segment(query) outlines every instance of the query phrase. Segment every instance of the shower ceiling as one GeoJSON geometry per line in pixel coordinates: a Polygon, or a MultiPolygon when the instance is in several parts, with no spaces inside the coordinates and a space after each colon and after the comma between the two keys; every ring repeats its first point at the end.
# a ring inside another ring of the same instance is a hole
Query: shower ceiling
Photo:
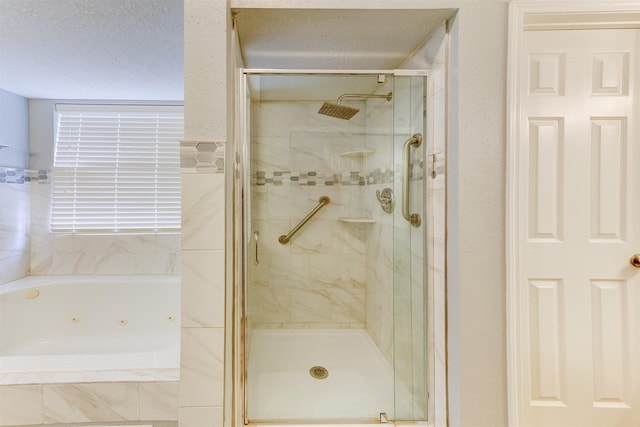
{"type": "MultiPolygon", "coordinates": [[[[344,9],[234,9],[236,27],[246,68],[283,69],[391,70],[400,67],[408,57],[424,44],[431,34],[455,13],[455,9],[388,9],[366,10],[344,9]]],[[[280,100],[285,99],[318,100],[335,99],[342,93],[352,92],[372,93],[376,88],[376,79],[361,80],[345,79],[342,85],[334,86],[334,92],[327,92],[326,86],[308,77],[289,77],[285,79],[270,79],[262,77],[259,82],[251,81],[252,89],[259,88],[261,100],[280,100]]]]}

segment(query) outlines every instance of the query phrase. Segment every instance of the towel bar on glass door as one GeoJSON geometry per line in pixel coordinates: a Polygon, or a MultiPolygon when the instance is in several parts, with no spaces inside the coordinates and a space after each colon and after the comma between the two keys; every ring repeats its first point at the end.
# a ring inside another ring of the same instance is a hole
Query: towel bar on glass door
{"type": "Polygon", "coordinates": [[[327,196],[321,196],[319,199],[319,204],[304,218],[286,235],[281,235],[278,239],[279,243],[283,244],[287,244],[293,235],[313,217],[321,208],[330,203],[330,198],[327,196]]]}

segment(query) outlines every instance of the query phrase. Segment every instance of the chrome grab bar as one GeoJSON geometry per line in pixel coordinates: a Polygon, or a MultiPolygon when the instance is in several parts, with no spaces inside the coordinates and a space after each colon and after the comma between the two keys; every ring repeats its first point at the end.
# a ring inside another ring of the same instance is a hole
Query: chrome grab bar
{"type": "Polygon", "coordinates": [[[287,244],[293,235],[313,217],[321,208],[330,203],[330,198],[326,196],[321,196],[319,199],[319,204],[304,218],[286,235],[281,235],[278,239],[279,243],[283,244],[287,244]]]}
{"type": "Polygon", "coordinates": [[[404,218],[413,226],[418,227],[421,223],[421,219],[418,213],[411,214],[410,212],[409,193],[410,195],[409,186],[409,174],[411,165],[410,160],[410,147],[419,147],[422,142],[422,135],[417,133],[416,133],[404,143],[403,150],[404,148],[404,165],[403,188],[403,192],[402,213],[404,218]]]}
{"type": "Polygon", "coordinates": [[[254,231],[253,235],[255,244],[254,261],[254,265],[258,265],[260,263],[259,256],[259,238],[260,232],[258,231],[254,231]]]}

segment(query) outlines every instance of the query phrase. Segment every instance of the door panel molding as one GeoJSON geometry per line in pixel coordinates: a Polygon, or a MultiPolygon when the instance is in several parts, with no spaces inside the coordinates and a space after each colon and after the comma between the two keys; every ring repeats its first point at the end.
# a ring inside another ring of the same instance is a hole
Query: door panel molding
{"type": "Polygon", "coordinates": [[[524,31],[570,30],[599,29],[617,29],[621,28],[632,29],[640,28],[640,12],[635,13],[631,12],[585,12],[578,15],[570,12],[552,12],[544,13],[526,14],[524,18],[524,31]]]}
{"type": "MultiPolygon", "coordinates": [[[[537,57],[532,81],[523,84],[522,78],[528,74],[528,70],[521,69],[520,54],[523,44],[524,31],[549,30],[616,29],[640,28],[640,9],[637,0],[601,1],[515,1],[510,2],[508,36],[507,103],[506,231],[507,365],[509,426],[522,426],[524,414],[519,406],[523,396],[530,394],[518,373],[524,350],[520,336],[525,316],[539,316],[538,307],[530,307],[529,314],[518,311],[526,297],[519,285],[521,261],[519,257],[520,227],[519,221],[521,198],[527,196],[519,179],[522,144],[517,143],[529,129],[525,129],[520,117],[521,91],[539,92],[542,97],[561,93],[564,89],[559,78],[564,71],[562,56],[537,57]]],[[[607,205],[614,204],[618,208],[591,225],[592,239],[624,239],[626,220],[622,214],[626,209],[622,194],[608,194],[607,205]]],[[[626,288],[623,283],[591,283],[595,306],[590,309],[601,314],[600,318],[615,325],[621,319],[611,316],[619,306],[626,288]]],[[[603,373],[602,380],[595,385],[603,391],[602,405],[624,405],[627,387],[619,371],[603,373]]],[[[561,403],[564,390],[561,377],[558,384],[540,384],[540,405],[551,405],[561,403]]],[[[529,292],[536,293],[536,298],[550,299],[558,310],[562,307],[562,302],[556,299],[554,287],[546,280],[530,284],[529,292]]],[[[536,227],[528,229],[541,237],[549,238],[559,230],[552,217],[537,218],[536,227]]],[[[604,348],[617,344],[616,336],[595,336],[593,340],[604,348]]],[[[624,63],[624,58],[603,57],[597,66],[609,69],[616,66],[616,61],[624,63]]],[[[621,74],[619,87],[594,84],[594,90],[626,90],[625,76],[621,74]]],[[[603,129],[604,122],[615,118],[593,117],[594,136],[603,129]]],[[[561,207],[547,194],[546,199],[538,199],[554,209],[543,211],[547,215],[561,207]]],[[[620,152],[613,157],[603,158],[604,165],[613,167],[624,155],[620,152]]],[[[537,328],[555,328],[552,317],[533,325],[537,328]]],[[[550,176],[533,182],[537,185],[548,185],[550,176]]],[[[618,180],[620,175],[608,174],[598,179],[618,180]]],[[[554,351],[561,351],[552,340],[545,343],[554,351]]],[[[612,128],[608,139],[615,140],[618,136],[612,128]]],[[[562,369],[558,366],[537,366],[541,369],[562,369]]],[[[606,359],[610,355],[603,351],[601,357],[606,359]]],[[[530,352],[523,357],[536,358],[530,352]]],[[[623,144],[618,151],[624,151],[623,144]]]]}

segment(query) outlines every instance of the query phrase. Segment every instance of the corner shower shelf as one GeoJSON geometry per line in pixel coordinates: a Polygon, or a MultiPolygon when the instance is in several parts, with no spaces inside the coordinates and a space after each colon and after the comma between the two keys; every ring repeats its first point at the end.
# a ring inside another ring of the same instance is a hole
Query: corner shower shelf
{"type": "Polygon", "coordinates": [[[348,151],[338,154],[342,157],[365,157],[367,156],[375,153],[375,150],[369,150],[365,149],[365,150],[348,151]]]}
{"type": "Polygon", "coordinates": [[[338,220],[342,222],[349,223],[375,223],[376,221],[375,219],[362,217],[340,217],[338,220]]]}

